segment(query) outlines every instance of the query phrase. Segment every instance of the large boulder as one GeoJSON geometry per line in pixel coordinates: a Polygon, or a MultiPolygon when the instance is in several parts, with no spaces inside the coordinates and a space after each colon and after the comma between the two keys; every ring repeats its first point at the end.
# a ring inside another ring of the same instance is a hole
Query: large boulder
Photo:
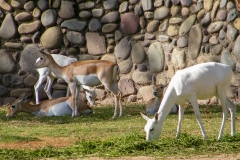
{"type": "Polygon", "coordinates": [[[35,20],[37,21],[34,21],[30,23],[22,23],[20,26],[19,24],[18,31],[20,34],[29,34],[34,33],[39,30],[41,26],[41,22],[39,20],[35,20]]]}
{"type": "Polygon", "coordinates": [[[115,55],[117,59],[117,61],[122,61],[128,58],[130,54],[132,48],[131,41],[128,37],[123,38],[120,42],[119,42],[115,48],[115,55]]]}
{"type": "Polygon", "coordinates": [[[98,33],[91,32],[87,32],[86,35],[86,39],[87,43],[88,53],[92,55],[98,55],[106,53],[106,48],[105,39],[102,35],[101,37],[98,33]]]}
{"type": "Polygon", "coordinates": [[[163,70],[164,66],[165,58],[164,53],[162,49],[162,46],[160,42],[155,42],[151,44],[148,50],[149,60],[149,64],[151,72],[154,73],[161,72],[163,70]]]}
{"type": "Polygon", "coordinates": [[[126,13],[122,15],[120,25],[121,31],[126,34],[129,35],[135,34],[138,30],[140,25],[139,24],[137,17],[132,13],[126,13]]]}
{"type": "Polygon", "coordinates": [[[190,59],[196,59],[200,51],[200,49],[202,41],[202,33],[201,29],[200,24],[196,24],[198,25],[194,25],[191,29],[189,34],[188,45],[188,55],[190,59]]]}
{"type": "Polygon", "coordinates": [[[61,30],[59,27],[51,27],[47,29],[42,35],[40,39],[41,43],[42,43],[43,47],[50,49],[55,49],[59,47],[60,47],[61,43],[62,43],[63,37],[61,30]]]}
{"type": "Polygon", "coordinates": [[[75,9],[74,8],[75,2],[73,1],[61,1],[61,4],[60,9],[58,13],[59,17],[61,17],[63,19],[69,19],[73,17],[74,17],[75,13],[75,9]]]}
{"type": "Polygon", "coordinates": [[[124,78],[122,80],[121,78],[118,84],[120,92],[121,90],[122,96],[122,97],[127,96],[132,94],[136,94],[136,90],[137,91],[135,87],[134,83],[132,79],[124,78]]]}
{"type": "Polygon", "coordinates": [[[43,25],[43,26],[48,27],[52,26],[56,23],[57,15],[56,11],[52,9],[47,9],[49,10],[44,11],[41,16],[41,21],[43,25]]]}
{"type": "Polygon", "coordinates": [[[26,46],[22,52],[20,57],[20,61],[19,63],[22,70],[27,72],[36,73],[37,73],[37,71],[34,66],[35,63],[37,58],[38,58],[42,55],[41,54],[39,51],[39,47],[35,44],[30,44],[26,46]]]}
{"type": "Polygon", "coordinates": [[[5,17],[1,25],[0,32],[0,37],[4,39],[9,39],[14,38],[17,33],[17,30],[13,16],[12,16],[9,12],[5,17]]]}
{"type": "Polygon", "coordinates": [[[2,49],[0,51],[0,58],[1,56],[0,61],[0,74],[8,73],[13,72],[15,68],[15,64],[11,56],[9,56],[11,55],[7,53],[6,50],[2,49]]]}

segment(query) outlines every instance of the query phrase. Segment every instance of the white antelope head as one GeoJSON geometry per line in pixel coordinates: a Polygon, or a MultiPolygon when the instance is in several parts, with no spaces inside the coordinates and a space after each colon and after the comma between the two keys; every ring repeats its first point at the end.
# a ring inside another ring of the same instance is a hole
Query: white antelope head
{"type": "Polygon", "coordinates": [[[22,94],[20,97],[8,106],[8,110],[6,116],[8,118],[10,118],[17,114],[21,109],[19,105],[21,102],[27,98],[25,95],[26,94],[22,94]]]}
{"type": "Polygon", "coordinates": [[[157,141],[155,140],[159,139],[161,133],[162,127],[162,126],[157,123],[159,123],[158,118],[158,113],[155,113],[154,117],[152,119],[142,113],[141,114],[142,116],[147,122],[144,128],[144,129],[146,133],[146,140],[149,141],[157,141]]]}

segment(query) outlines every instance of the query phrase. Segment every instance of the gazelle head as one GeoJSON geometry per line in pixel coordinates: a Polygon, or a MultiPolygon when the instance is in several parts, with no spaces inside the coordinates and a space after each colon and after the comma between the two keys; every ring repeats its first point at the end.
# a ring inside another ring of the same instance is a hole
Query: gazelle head
{"type": "Polygon", "coordinates": [[[45,52],[47,51],[41,50],[39,51],[42,53],[41,57],[39,57],[36,61],[35,65],[34,66],[36,69],[46,67],[50,64],[50,59],[53,59],[51,55],[47,53],[45,52]]]}
{"type": "Polygon", "coordinates": [[[26,99],[25,93],[24,95],[23,93],[20,97],[8,106],[8,111],[6,115],[7,118],[10,118],[17,114],[21,109],[21,106],[19,104],[25,99],[26,99]]]}
{"type": "Polygon", "coordinates": [[[144,128],[144,129],[146,133],[146,140],[149,141],[157,141],[155,140],[159,139],[161,133],[162,127],[162,126],[157,123],[159,123],[158,118],[158,113],[155,113],[154,117],[152,119],[141,113],[142,117],[147,121],[147,123],[144,128]]]}
{"type": "Polygon", "coordinates": [[[86,94],[86,97],[90,105],[90,106],[94,106],[95,105],[95,101],[97,96],[94,88],[89,89],[91,90],[84,90],[86,94]]]}
{"type": "Polygon", "coordinates": [[[164,84],[156,84],[156,76],[153,76],[152,78],[153,90],[153,94],[155,97],[162,98],[164,93],[164,88],[169,84],[162,85],[164,84]]]}

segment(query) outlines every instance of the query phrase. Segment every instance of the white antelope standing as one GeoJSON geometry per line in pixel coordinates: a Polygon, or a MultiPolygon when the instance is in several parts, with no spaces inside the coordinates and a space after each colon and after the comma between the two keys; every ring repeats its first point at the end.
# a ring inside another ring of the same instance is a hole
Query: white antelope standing
{"type": "MultiPolygon", "coordinates": [[[[168,84],[162,85],[164,84],[156,84],[156,76],[153,76],[152,79],[153,89],[153,93],[154,97],[148,101],[146,107],[146,111],[147,115],[152,116],[158,111],[160,104],[164,95],[164,91],[165,87],[167,87],[168,84]]],[[[170,109],[170,114],[174,114],[178,112],[178,108],[177,105],[174,104],[171,110],[170,109]]]]}
{"type": "MultiPolygon", "coordinates": [[[[52,99],[52,96],[50,91],[54,78],[59,78],[54,74],[46,67],[42,68],[38,68],[37,70],[39,74],[39,78],[36,84],[34,85],[35,93],[36,104],[39,104],[39,89],[41,85],[46,79],[47,77],[47,82],[44,88],[45,91],[49,99],[52,99]]],[[[61,66],[65,66],[73,62],[77,62],[77,59],[57,54],[51,54],[51,55],[57,64],[61,66]]],[[[90,105],[90,106],[94,106],[95,104],[96,95],[95,90],[91,87],[83,85],[82,84],[82,89],[85,91],[86,97],[90,105]]],[[[67,91],[67,98],[69,95],[69,88],[67,91]]]]}
{"type": "Polygon", "coordinates": [[[114,118],[118,115],[117,114],[118,104],[120,104],[120,117],[122,114],[121,93],[119,89],[118,88],[116,81],[119,73],[119,68],[117,64],[110,61],[102,60],[90,60],[74,62],[66,66],[59,66],[54,60],[51,56],[44,51],[40,51],[42,52],[42,57],[38,58],[35,64],[35,67],[38,68],[46,67],[54,74],[58,77],[64,80],[68,83],[70,90],[72,94],[72,102],[71,106],[73,113],[72,111],[72,116],[77,116],[78,112],[75,105],[76,104],[76,100],[78,96],[78,87],[75,86],[79,85],[96,86],[102,83],[114,96],[115,98],[115,107],[113,119],[114,118]]]}
{"type": "Polygon", "coordinates": [[[235,125],[236,107],[229,99],[226,95],[227,90],[230,86],[231,81],[232,73],[231,67],[227,65],[213,62],[207,62],[209,63],[198,64],[194,66],[181,70],[177,71],[170,82],[162,101],[159,109],[152,119],[141,113],[142,117],[147,120],[147,124],[145,125],[146,139],[147,141],[152,140],[157,140],[160,136],[162,128],[163,123],[172,107],[175,103],[179,105],[179,115],[177,131],[176,138],[179,134],[181,129],[181,124],[184,112],[184,106],[185,102],[190,102],[193,107],[199,125],[204,139],[206,138],[206,134],[201,121],[200,113],[198,104],[197,99],[208,99],[214,96],[220,99],[223,111],[223,116],[220,131],[217,139],[221,139],[227,115],[227,105],[229,109],[231,116],[231,135],[234,136],[235,134],[235,125]]]}
{"type": "MultiPolygon", "coordinates": [[[[27,98],[23,95],[16,100],[8,106],[8,111],[6,115],[7,118],[10,118],[21,112],[23,112],[31,114],[37,116],[61,116],[72,115],[72,110],[70,107],[71,102],[71,98],[69,97],[61,97],[59,98],[46,100],[39,104],[35,104],[35,105],[24,102],[22,101],[27,98]]],[[[77,107],[80,114],[82,115],[86,114],[90,114],[92,113],[92,109],[84,102],[82,101],[78,101],[77,103],[77,107]]]]}

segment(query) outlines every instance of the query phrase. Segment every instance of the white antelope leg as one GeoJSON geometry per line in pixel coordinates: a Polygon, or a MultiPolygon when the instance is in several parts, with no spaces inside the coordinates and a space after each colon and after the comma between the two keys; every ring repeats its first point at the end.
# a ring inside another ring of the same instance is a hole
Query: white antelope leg
{"type": "Polygon", "coordinates": [[[230,113],[232,122],[231,125],[231,136],[234,136],[235,134],[235,126],[236,112],[236,107],[232,101],[230,101],[230,100],[227,96],[226,101],[227,106],[229,109],[230,113]]]}
{"type": "Polygon", "coordinates": [[[226,100],[226,93],[222,91],[224,90],[228,90],[224,88],[227,88],[223,86],[218,86],[217,89],[217,93],[218,93],[217,97],[218,97],[221,103],[223,111],[223,116],[221,126],[218,137],[218,139],[221,139],[225,123],[227,117],[227,113],[226,100]]]}
{"type": "Polygon", "coordinates": [[[177,128],[176,139],[178,137],[181,131],[181,125],[184,113],[185,109],[184,104],[180,104],[182,105],[179,105],[179,109],[178,113],[179,111],[178,115],[179,113],[178,120],[178,124],[177,128]]]}
{"type": "Polygon", "coordinates": [[[197,100],[197,98],[196,94],[193,94],[190,98],[189,100],[194,110],[194,112],[196,116],[197,120],[201,130],[203,138],[206,139],[206,133],[202,124],[200,112],[199,107],[197,100]]]}

